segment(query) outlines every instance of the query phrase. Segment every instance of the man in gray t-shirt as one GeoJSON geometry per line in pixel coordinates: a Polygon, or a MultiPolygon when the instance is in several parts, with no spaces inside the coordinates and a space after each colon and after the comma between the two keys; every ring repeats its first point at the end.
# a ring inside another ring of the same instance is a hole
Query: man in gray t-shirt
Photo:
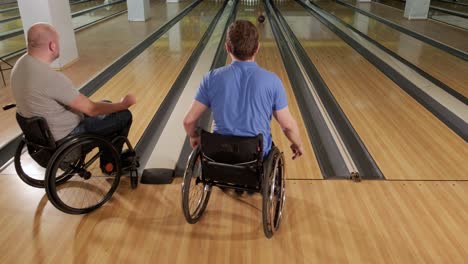
{"type": "MultiPolygon", "coordinates": [[[[36,23],[27,31],[28,52],[17,61],[11,73],[11,85],[19,114],[27,118],[37,116],[45,118],[55,140],[58,141],[70,134],[90,133],[105,136],[119,135],[127,136],[132,122],[132,115],[127,109],[137,102],[133,95],[127,95],[118,103],[94,102],[77,91],[71,81],[62,73],[52,70],[49,65],[60,56],[59,37],[57,32],[51,25],[44,23],[36,23]]],[[[120,143],[118,148],[122,148],[120,143]]]]}
{"type": "Polygon", "coordinates": [[[55,140],[60,140],[66,136],[79,125],[83,119],[83,115],[79,112],[71,110],[68,106],[73,100],[79,96],[79,92],[73,85],[69,79],[61,73],[53,70],[45,63],[29,54],[25,54],[17,62],[12,72],[11,79],[13,95],[16,101],[18,113],[25,117],[39,116],[45,118],[49,126],[55,140]]]}

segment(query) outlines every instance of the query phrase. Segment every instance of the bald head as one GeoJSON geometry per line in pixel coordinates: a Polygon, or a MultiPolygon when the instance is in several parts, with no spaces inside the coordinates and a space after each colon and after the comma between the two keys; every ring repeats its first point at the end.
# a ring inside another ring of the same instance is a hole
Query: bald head
{"type": "Polygon", "coordinates": [[[59,37],[58,33],[52,25],[45,23],[36,23],[31,26],[27,33],[28,51],[29,54],[35,57],[47,58],[51,62],[56,59],[59,55],[59,37]]]}

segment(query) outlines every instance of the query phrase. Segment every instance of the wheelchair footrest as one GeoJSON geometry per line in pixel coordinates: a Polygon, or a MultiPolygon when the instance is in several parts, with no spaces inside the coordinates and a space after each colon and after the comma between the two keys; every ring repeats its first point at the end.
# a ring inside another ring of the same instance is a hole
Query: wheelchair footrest
{"type": "Polygon", "coordinates": [[[174,170],[172,169],[154,168],[152,169],[145,169],[143,172],[140,183],[144,184],[169,184],[173,182],[174,176],[174,170]]]}

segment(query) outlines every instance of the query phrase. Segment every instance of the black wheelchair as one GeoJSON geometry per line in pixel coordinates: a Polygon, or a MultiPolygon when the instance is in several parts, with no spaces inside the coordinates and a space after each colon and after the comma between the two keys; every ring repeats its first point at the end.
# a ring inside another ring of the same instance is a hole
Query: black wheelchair
{"type": "Polygon", "coordinates": [[[280,226],[285,199],[284,155],[274,145],[267,157],[263,161],[263,138],[261,134],[255,137],[245,137],[227,136],[201,131],[201,144],[192,151],[188,161],[182,184],[182,207],[184,215],[188,223],[194,224],[201,218],[207,206],[213,185],[225,189],[233,189],[239,191],[256,192],[262,194],[262,216],[264,233],[267,238],[271,238],[280,226]]]}
{"type": "Polygon", "coordinates": [[[23,134],[22,140],[17,148],[14,159],[14,163],[17,174],[28,185],[39,188],[45,188],[48,198],[57,209],[70,214],[81,214],[88,213],[100,207],[110,199],[120,183],[120,179],[123,172],[130,173],[131,185],[132,189],[136,188],[138,183],[138,158],[132,146],[126,137],[115,137],[110,140],[105,137],[87,134],[67,137],[59,141],[55,141],[44,118],[38,117],[26,118],[17,113],[16,117],[23,134]],[[127,154],[131,152],[129,166],[122,167],[120,154],[114,145],[120,139],[128,148],[127,154]],[[45,174],[30,169],[34,166],[29,158],[33,159],[38,165],[45,169],[45,174]],[[29,168],[28,173],[25,168],[29,168]]]}

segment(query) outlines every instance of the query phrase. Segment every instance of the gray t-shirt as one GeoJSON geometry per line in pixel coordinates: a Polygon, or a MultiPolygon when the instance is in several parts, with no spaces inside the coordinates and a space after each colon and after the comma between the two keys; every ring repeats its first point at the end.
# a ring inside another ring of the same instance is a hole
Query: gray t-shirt
{"type": "Polygon", "coordinates": [[[82,113],[76,113],[66,106],[80,94],[75,88],[72,83],[64,74],[52,70],[48,65],[25,53],[17,62],[11,72],[11,85],[14,97],[16,101],[18,113],[27,118],[37,116],[45,118],[48,124],[54,138],[57,141],[65,137],[79,124],[83,117],[82,113]]]}

